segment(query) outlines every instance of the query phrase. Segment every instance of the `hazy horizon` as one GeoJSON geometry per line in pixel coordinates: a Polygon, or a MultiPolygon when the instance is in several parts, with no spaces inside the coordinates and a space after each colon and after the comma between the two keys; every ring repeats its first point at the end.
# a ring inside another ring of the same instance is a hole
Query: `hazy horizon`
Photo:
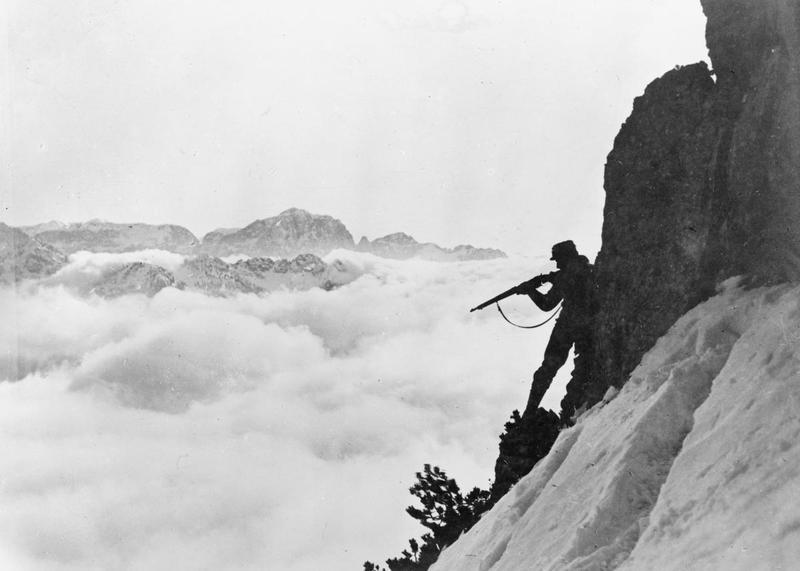
{"type": "MultiPolygon", "coordinates": [[[[144,224],[156,226],[163,225],[171,225],[183,227],[190,231],[196,238],[201,239],[208,233],[218,230],[222,230],[235,229],[232,227],[218,226],[202,233],[198,233],[188,226],[175,221],[159,222],[152,222],[140,220],[112,220],[100,218],[94,218],[90,219],[69,221],[54,219],[39,222],[32,224],[21,225],[15,227],[24,228],[28,228],[53,223],[58,223],[67,225],[94,222],[108,223],[121,225],[132,224],[144,224]]],[[[372,240],[400,232],[407,233],[402,228],[398,228],[373,236],[365,236],[370,240],[372,240]]],[[[283,211],[255,218],[249,222],[239,227],[234,227],[238,230],[256,221],[265,219],[275,217],[286,211],[283,211]]],[[[363,235],[358,235],[350,230],[345,220],[341,220],[333,216],[333,218],[339,220],[351,233],[356,244],[363,235]]],[[[468,243],[463,241],[451,244],[436,244],[445,247],[451,247],[468,243]]],[[[310,214],[321,216],[330,214],[322,212],[309,212],[310,214]]],[[[416,236],[411,236],[420,243],[429,242],[428,240],[420,239],[416,236]]],[[[491,248],[494,246],[488,245],[469,244],[478,247],[491,248]]],[[[544,251],[547,251],[546,244],[544,251]]],[[[296,207],[290,207],[288,210],[296,207]]]]}
{"type": "Polygon", "coordinates": [[[1,219],[13,226],[57,220],[68,222],[93,219],[179,224],[200,235],[219,227],[239,227],[294,206],[343,220],[354,235],[380,236],[400,229],[422,240],[445,244],[470,243],[527,253],[570,236],[589,254],[599,249],[603,201],[602,168],[617,131],[646,85],[673,67],[706,58],[703,14],[696,0],[547,3],[414,0],[399,5],[386,1],[349,0],[335,3],[307,0],[295,3],[154,1],[66,4],[50,0],[5,0],[0,11],[0,38],[9,49],[0,53],[0,70],[10,81],[0,93],[0,155],[3,159],[0,199],[1,219]]]}

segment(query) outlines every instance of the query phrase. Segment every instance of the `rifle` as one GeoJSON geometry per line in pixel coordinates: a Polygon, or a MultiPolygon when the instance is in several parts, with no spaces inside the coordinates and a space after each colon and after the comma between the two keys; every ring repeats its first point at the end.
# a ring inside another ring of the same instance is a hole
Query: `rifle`
{"type": "Polygon", "coordinates": [[[549,274],[542,274],[511,288],[483,303],[471,309],[470,312],[483,309],[506,298],[516,294],[520,294],[525,293],[531,289],[535,289],[552,279],[553,273],[549,274]]]}

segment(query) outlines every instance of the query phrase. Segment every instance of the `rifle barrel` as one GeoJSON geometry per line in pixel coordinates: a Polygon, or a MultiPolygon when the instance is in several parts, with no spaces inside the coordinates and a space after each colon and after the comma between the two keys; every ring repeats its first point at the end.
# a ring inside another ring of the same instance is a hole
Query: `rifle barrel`
{"type": "Polygon", "coordinates": [[[508,290],[481,304],[471,309],[470,312],[481,310],[488,306],[493,304],[513,295],[517,292],[519,286],[514,286],[508,290]]]}
{"type": "Polygon", "coordinates": [[[481,310],[490,305],[498,302],[517,293],[523,293],[532,288],[534,289],[542,285],[542,282],[551,281],[556,272],[540,275],[509,289],[495,297],[471,309],[470,312],[481,310]]]}

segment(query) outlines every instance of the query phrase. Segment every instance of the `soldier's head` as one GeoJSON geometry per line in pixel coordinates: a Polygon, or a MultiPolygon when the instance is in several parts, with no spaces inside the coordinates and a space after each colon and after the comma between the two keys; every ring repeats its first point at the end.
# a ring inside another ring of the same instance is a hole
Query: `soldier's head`
{"type": "Polygon", "coordinates": [[[553,245],[552,250],[552,255],[551,260],[555,261],[558,268],[561,269],[568,263],[573,260],[577,260],[580,256],[575,245],[570,239],[553,245]]]}

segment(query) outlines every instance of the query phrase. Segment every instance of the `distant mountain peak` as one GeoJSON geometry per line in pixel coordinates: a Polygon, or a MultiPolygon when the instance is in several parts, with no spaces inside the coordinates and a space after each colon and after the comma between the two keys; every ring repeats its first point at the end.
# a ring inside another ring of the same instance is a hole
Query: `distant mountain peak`
{"type": "Polygon", "coordinates": [[[503,252],[495,249],[477,248],[466,245],[461,245],[454,248],[444,248],[432,243],[419,243],[410,235],[403,232],[396,232],[375,239],[371,243],[366,237],[362,237],[357,246],[358,250],[386,258],[401,259],[417,258],[432,261],[462,261],[481,260],[506,257],[503,252]]]}
{"type": "Polygon", "coordinates": [[[315,216],[306,210],[294,207],[292,207],[283,211],[278,215],[279,217],[292,216],[310,217],[315,216]]]}
{"type": "Polygon", "coordinates": [[[500,250],[463,246],[444,248],[432,243],[419,243],[410,235],[404,232],[394,232],[371,241],[364,237],[356,244],[351,233],[340,220],[329,215],[312,213],[302,208],[291,207],[274,216],[257,219],[242,228],[221,227],[205,234],[201,241],[185,228],[171,224],[119,223],[107,222],[97,218],[84,222],[65,223],[56,221],[19,228],[26,234],[67,254],[82,250],[94,252],[120,252],[150,249],[160,249],[182,254],[206,254],[218,257],[237,255],[259,257],[292,258],[302,254],[324,256],[337,249],[357,250],[395,259],[417,258],[434,261],[455,261],[478,260],[506,257],[500,250]]]}
{"type": "Polygon", "coordinates": [[[218,256],[224,256],[240,254],[258,257],[290,257],[302,254],[324,255],[337,248],[353,249],[355,245],[353,237],[342,222],[328,215],[317,215],[298,208],[290,208],[275,216],[256,220],[239,230],[228,232],[215,231],[204,236],[200,249],[201,252],[218,256]]]}
{"type": "Polygon", "coordinates": [[[381,238],[376,239],[376,243],[378,241],[398,243],[417,244],[419,243],[410,235],[403,232],[396,232],[387,235],[381,238]]]}

